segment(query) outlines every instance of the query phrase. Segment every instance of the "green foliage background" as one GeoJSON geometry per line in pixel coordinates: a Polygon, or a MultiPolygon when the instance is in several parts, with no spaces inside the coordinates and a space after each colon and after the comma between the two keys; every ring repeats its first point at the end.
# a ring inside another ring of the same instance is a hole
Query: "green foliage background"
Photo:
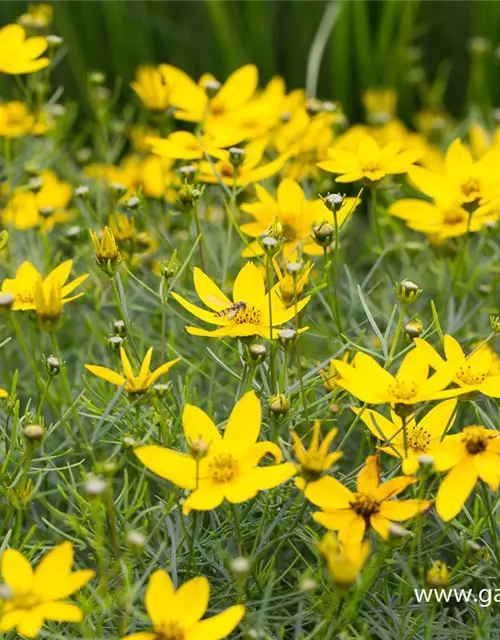
{"type": "MultiPolygon", "coordinates": [[[[243,63],[252,62],[258,64],[263,82],[278,73],[284,76],[290,88],[305,86],[308,52],[328,2],[313,0],[176,0],[73,0],[55,1],[55,32],[63,37],[69,49],[67,57],[57,69],[55,77],[73,97],[81,98],[85,95],[87,71],[97,69],[105,71],[110,77],[119,76],[129,83],[138,64],[146,62],[169,62],[196,76],[208,70],[221,78],[243,63]]],[[[340,3],[341,9],[326,49],[321,70],[318,94],[326,99],[340,99],[350,116],[358,114],[360,92],[368,86],[381,85],[396,86],[402,93],[401,113],[408,120],[415,106],[415,92],[408,87],[408,75],[411,65],[406,53],[409,46],[422,47],[423,65],[432,81],[442,61],[449,61],[451,69],[446,94],[447,107],[456,115],[463,115],[467,96],[471,93],[471,68],[468,50],[469,38],[484,37],[492,42],[490,52],[485,56],[481,98],[489,106],[500,104],[500,62],[494,52],[500,41],[500,2],[486,0],[414,1],[404,0],[332,0],[340,3]]],[[[3,23],[13,20],[28,7],[26,1],[1,2],[0,15],[3,23]]]]}

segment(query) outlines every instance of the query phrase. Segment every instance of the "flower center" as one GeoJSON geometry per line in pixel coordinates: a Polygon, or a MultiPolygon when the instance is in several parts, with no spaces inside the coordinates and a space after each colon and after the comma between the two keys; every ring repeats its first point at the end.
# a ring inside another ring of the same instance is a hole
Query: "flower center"
{"type": "Polygon", "coordinates": [[[409,448],[413,451],[417,453],[425,453],[428,449],[431,439],[431,435],[424,429],[419,426],[416,426],[412,429],[408,430],[407,437],[407,443],[409,448]]]}
{"type": "Polygon", "coordinates": [[[20,594],[15,596],[10,604],[12,604],[12,608],[15,609],[29,610],[35,607],[40,604],[39,598],[31,593],[24,594],[20,594]]]}
{"type": "Polygon", "coordinates": [[[443,220],[445,224],[452,225],[457,225],[466,221],[467,219],[466,214],[459,209],[447,209],[444,213],[444,218],[443,220]]]}
{"type": "Polygon", "coordinates": [[[468,453],[472,455],[477,455],[486,451],[489,438],[480,427],[466,427],[463,431],[463,436],[462,441],[466,448],[468,453]]]}
{"type": "Polygon", "coordinates": [[[30,303],[34,302],[35,296],[34,287],[32,288],[19,291],[16,294],[16,298],[20,301],[24,303],[30,303]]]}
{"type": "Polygon", "coordinates": [[[155,630],[155,640],[185,640],[186,636],[184,631],[177,622],[167,622],[163,623],[159,629],[155,630]]]}
{"type": "Polygon", "coordinates": [[[380,503],[371,496],[372,495],[361,493],[356,493],[354,500],[350,504],[351,508],[359,515],[363,517],[366,521],[373,515],[379,512],[380,508],[380,503]]]}
{"type": "Polygon", "coordinates": [[[465,195],[467,199],[471,200],[475,200],[480,197],[481,185],[478,179],[470,178],[465,182],[460,185],[461,192],[465,195]]]}
{"type": "Polygon", "coordinates": [[[208,465],[208,470],[209,476],[214,483],[219,484],[224,484],[229,482],[237,476],[238,472],[238,462],[230,453],[224,453],[213,456],[208,465]]]}
{"type": "Polygon", "coordinates": [[[218,170],[221,176],[224,177],[230,178],[234,176],[234,169],[232,165],[228,162],[223,162],[219,165],[218,170]]]}
{"type": "Polygon", "coordinates": [[[287,242],[291,242],[295,240],[296,240],[297,236],[295,229],[290,225],[286,223],[282,225],[282,234],[284,238],[287,242]]]}
{"type": "Polygon", "coordinates": [[[470,365],[464,363],[460,368],[456,374],[456,377],[459,382],[465,385],[479,384],[483,382],[486,377],[486,373],[472,369],[470,365]]]}
{"type": "Polygon", "coordinates": [[[389,386],[389,393],[395,398],[397,402],[404,402],[414,398],[417,394],[418,389],[416,384],[412,381],[400,380],[396,379],[395,383],[389,386]]]}
{"type": "Polygon", "coordinates": [[[252,306],[247,306],[243,309],[239,310],[232,320],[232,323],[237,325],[244,324],[248,324],[259,325],[261,322],[261,311],[252,306]]]}
{"type": "Polygon", "coordinates": [[[318,452],[313,452],[311,453],[307,453],[305,458],[300,465],[303,476],[310,482],[316,481],[322,476],[325,466],[325,457],[318,452]]]}
{"type": "Polygon", "coordinates": [[[380,169],[380,165],[379,161],[375,160],[370,160],[362,163],[362,170],[365,172],[372,172],[379,171],[380,169]]]}

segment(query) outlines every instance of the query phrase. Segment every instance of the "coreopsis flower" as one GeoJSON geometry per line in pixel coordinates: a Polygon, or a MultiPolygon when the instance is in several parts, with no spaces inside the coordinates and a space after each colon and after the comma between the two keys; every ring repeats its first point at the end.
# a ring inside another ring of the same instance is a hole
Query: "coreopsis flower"
{"type": "Polygon", "coordinates": [[[162,64],[157,67],[147,65],[141,66],[137,69],[136,78],[130,85],[137,94],[146,108],[156,112],[164,112],[171,106],[184,108],[189,106],[193,97],[197,95],[198,87],[190,77],[178,68],[167,64],[162,64]]]}
{"type": "Polygon", "coordinates": [[[458,237],[481,230],[486,225],[498,219],[498,215],[491,207],[483,206],[476,210],[472,216],[464,207],[452,202],[431,202],[424,200],[412,198],[406,198],[392,203],[388,209],[388,213],[393,216],[402,219],[409,228],[427,235],[435,244],[440,243],[450,238],[458,237]]]}
{"type": "Polygon", "coordinates": [[[362,96],[362,102],[367,114],[367,120],[372,124],[376,125],[385,123],[394,117],[398,98],[397,92],[393,89],[383,88],[372,88],[365,91],[362,96]]]}
{"type": "Polygon", "coordinates": [[[45,29],[51,25],[53,16],[53,9],[52,5],[46,3],[34,4],[28,4],[28,11],[19,17],[18,21],[23,27],[35,29],[45,29]]]}
{"type": "Polygon", "coordinates": [[[22,310],[20,311],[32,310],[36,308],[35,296],[37,283],[41,281],[45,291],[49,291],[54,286],[61,286],[61,303],[63,305],[82,296],[84,293],[79,293],[73,296],[68,297],[74,290],[88,278],[89,274],[84,274],[72,281],[66,284],[72,270],[73,260],[68,260],[57,267],[44,279],[35,267],[30,262],[26,261],[18,268],[14,279],[4,279],[2,283],[1,291],[11,293],[14,297],[14,301],[12,307],[13,311],[22,310]]]}
{"type": "Polygon", "coordinates": [[[36,316],[43,328],[48,329],[55,328],[59,322],[63,309],[62,287],[60,282],[56,280],[47,280],[44,282],[40,279],[36,281],[35,290],[35,310],[36,316]]]}
{"type": "Polygon", "coordinates": [[[13,549],[5,549],[1,561],[1,572],[6,588],[2,590],[1,597],[0,632],[5,633],[16,628],[19,634],[29,638],[35,638],[46,620],[61,622],[81,622],[83,615],[79,606],[63,601],[81,588],[96,575],[93,570],[84,570],[72,571],[74,555],[72,542],[65,542],[45,554],[35,570],[21,553],[13,549]],[[11,597],[5,598],[7,589],[11,597]]]}
{"type": "Polygon", "coordinates": [[[146,589],[145,600],[146,609],[153,626],[152,631],[144,631],[125,636],[121,640],[221,640],[229,635],[237,626],[245,614],[245,607],[241,605],[234,605],[211,617],[202,620],[208,606],[210,587],[208,580],[204,577],[196,577],[185,583],[176,590],[168,573],[163,570],[157,570],[151,575],[146,589]]]}
{"type": "Polygon", "coordinates": [[[351,365],[339,360],[333,360],[334,364],[340,377],[337,381],[337,385],[344,389],[363,402],[370,404],[390,403],[392,405],[412,405],[419,402],[455,397],[465,392],[458,388],[445,390],[453,378],[453,370],[449,367],[442,367],[430,377],[428,359],[420,349],[411,349],[404,358],[395,376],[381,366],[375,359],[367,354],[358,351],[351,365]]]}
{"type": "Polygon", "coordinates": [[[392,143],[382,147],[370,136],[366,136],[361,139],[355,153],[338,149],[334,147],[327,151],[330,159],[318,164],[321,169],[336,174],[342,174],[335,178],[336,182],[353,182],[365,180],[372,184],[378,182],[389,175],[402,174],[407,173],[410,168],[422,155],[418,150],[401,151],[401,146],[397,143],[392,143]]]}
{"type": "Polygon", "coordinates": [[[370,541],[340,541],[334,533],[329,532],[324,535],[322,540],[316,544],[316,548],[323,558],[332,581],[339,587],[346,589],[355,583],[367,560],[371,549],[370,541]]]}
{"type": "Polygon", "coordinates": [[[205,136],[198,137],[191,133],[186,131],[175,131],[166,138],[156,137],[150,137],[146,140],[153,153],[162,157],[178,160],[193,161],[202,160],[206,154],[214,158],[224,158],[225,154],[222,149],[224,147],[229,147],[238,143],[242,139],[237,135],[231,135],[223,137],[205,136]]]}
{"type": "Polygon", "coordinates": [[[121,256],[113,233],[110,228],[106,225],[100,239],[96,233],[89,229],[89,233],[94,247],[94,254],[96,262],[100,268],[111,276],[114,272],[120,261],[121,256]]]}
{"type": "MultiPolygon", "coordinates": [[[[292,260],[300,250],[309,255],[321,255],[324,250],[313,241],[311,236],[315,225],[324,222],[334,225],[334,216],[321,199],[308,200],[298,182],[290,179],[285,179],[279,184],[275,198],[260,185],[254,185],[258,201],[241,204],[242,210],[252,215],[254,221],[240,225],[241,230],[254,238],[260,237],[269,231],[275,221],[281,225],[283,245],[282,249],[284,261],[292,260]]],[[[357,198],[345,198],[343,203],[337,214],[338,225],[341,227],[360,202],[357,198]]],[[[257,240],[247,246],[241,255],[248,257],[262,255],[263,250],[261,245],[257,240]]]]}
{"type": "Polygon", "coordinates": [[[20,137],[32,132],[35,123],[35,119],[23,102],[17,101],[0,104],[0,137],[12,138],[20,137]]]}
{"type": "Polygon", "coordinates": [[[323,510],[313,514],[313,518],[328,529],[338,530],[340,542],[345,543],[361,541],[368,526],[371,526],[386,541],[389,537],[391,521],[405,521],[427,510],[431,503],[426,500],[411,499],[407,500],[398,500],[394,498],[410,485],[416,482],[415,478],[403,477],[395,477],[381,484],[378,456],[369,456],[364,466],[357,476],[357,492],[351,491],[331,476],[324,476],[318,481],[307,486],[304,493],[308,499],[323,510]]]}
{"type": "Polygon", "coordinates": [[[436,511],[445,522],[458,515],[479,479],[488,485],[492,491],[497,491],[500,483],[500,432],[480,426],[474,425],[465,428],[459,433],[448,436],[444,441],[434,448],[432,454],[435,471],[449,471],[439,487],[436,499],[436,511]]]}
{"type": "MultiPolygon", "coordinates": [[[[324,388],[329,392],[333,391],[339,388],[337,382],[340,377],[337,369],[335,364],[335,360],[331,360],[328,371],[320,369],[319,373],[322,380],[324,388]]],[[[349,352],[345,351],[342,358],[342,362],[347,363],[349,359],[349,352]]]]}
{"type": "Polygon", "coordinates": [[[9,24],[0,29],[0,73],[12,74],[16,75],[20,74],[33,73],[48,66],[50,61],[48,57],[40,57],[46,50],[48,46],[46,38],[41,36],[26,38],[26,33],[22,26],[15,24],[9,24]]]}
{"type": "Polygon", "coordinates": [[[437,371],[446,370],[451,370],[453,376],[452,380],[460,389],[462,393],[477,391],[492,398],[500,398],[500,375],[494,364],[492,351],[483,345],[466,355],[457,340],[452,335],[444,335],[444,349],[446,360],[442,358],[436,350],[427,342],[419,338],[414,341],[417,348],[430,366],[437,371]]]}
{"type": "Polygon", "coordinates": [[[231,162],[231,150],[224,150],[223,157],[214,164],[204,161],[200,162],[199,167],[200,173],[199,178],[200,182],[217,183],[221,180],[225,184],[232,187],[236,186],[241,187],[267,179],[279,172],[290,156],[286,153],[270,161],[263,159],[266,146],[266,140],[257,140],[247,144],[242,155],[242,162],[237,166],[231,162]]]}
{"type": "Polygon", "coordinates": [[[444,171],[438,173],[419,167],[411,167],[408,173],[409,180],[424,194],[437,202],[451,202],[468,208],[475,207],[488,200],[497,183],[497,168],[500,155],[500,148],[493,148],[479,160],[475,162],[469,149],[458,137],[448,148],[446,154],[444,171]]]}
{"type": "Polygon", "coordinates": [[[266,293],[263,274],[256,265],[249,262],[241,269],[234,282],[232,302],[204,272],[195,267],[193,271],[194,286],[199,297],[209,310],[199,308],[173,291],[171,296],[188,311],[203,321],[218,326],[215,330],[211,331],[195,327],[185,327],[190,335],[213,337],[260,335],[265,338],[275,338],[277,333],[275,328],[291,320],[310,301],[310,296],[306,296],[295,305],[289,307],[285,305],[276,289],[266,293]],[[271,302],[271,317],[269,307],[271,302]]]}
{"type": "Polygon", "coordinates": [[[405,475],[414,475],[419,468],[419,459],[423,456],[432,456],[433,448],[446,439],[445,435],[452,427],[455,421],[457,402],[454,398],[438,404],[427,413],[422,419],[417,422],[415,415],[409,417],[403,427],[403,421],[395,411],[391,411],[391,421],[379,413],[369,409],[352,408],[368,428],[374,437],[383,442],[379,449],[392,456],[402,458],[402,470],[405,475]]]}
{"type": "Polygon", "coordinates": [[[428,585],[435,587],[443,587],[448,585],[450,580],[450,573],[448,568],[445,562],[439,561],[434,561],[431,567],[426,574],[426,581],[428,585]]]}
{"type": "Polygon", "coordinates": [[[275,260],[273,261],[278,280],[278,284],[279,294],[286,306],[290,306],[300,299],[309,280],[310,273],[314,267],[314,263],[309,262],[304,265],[301,263],[290,263],[286,265],[284,270],[281,270],[275,260]],[[297,275],[294,275],[294,271],[289,271],[296,266],[299,271],[297,275]]]}
{"type": "Polygon", "coordinates": [[[85,367],[90,373],[119,387],[125,385],[125,389],[130,395],[143,394],[149,391],[154,383],[162,376],[166,374],[173,366],[181,360],[180,356],[162,365],[152,372],[150,370],[153,348],[149,348],[139,370],[139,374],[135,375],[129,359],[123,347],[120,347],[120,355],[123,372],[123,375],[105,367],[94,365],[86,364],[85,367]]]}
{"type": "Polygon", "coordinates": [[[298,461],[297,468],[301,475],[301,478],[296,478],[295,483],[298,488],[302,490],[310,483],[318,481],[333,465],[343,454],[341,451],[329,452],[329,448],[333,440],[338,433],[338,429],[334,428],[330,430],[322,442],[320,440],[321,420],[314,420],[313,431],[309,449],[306,450],[301,439],[294,430],[292,433],[292,438],[294,442],[294,449],[295,455],[298,461]]]}
{"type": "Polygon", "coordinates": [[[290,479],[295,473],[295,465],[290,462],[279,464],[282,458],[281,450],[274,443],[265,441],[258,442],[261,425],[261,406],[256,394],[252,391],[246,393],[234,406],[223,435],[206,413],[193,405],[185,405],[182,417],[184,433],[191,452],[187,454],[154,445],[140,447],[135,450],[136,455],[147,468],[157,475],[191,492],[183,506],[184,513],[188,515],[191,510],[210,510],[216,508],[226,500],[231,503],[242,503],[255,497],[259,491],[273,488],[290,479]],[[259,468],[258,463],[267,453],[275,458],[275,464],[259,468]],[[192,446],[203,442],[203,456],[198,455],[192,446]]]}

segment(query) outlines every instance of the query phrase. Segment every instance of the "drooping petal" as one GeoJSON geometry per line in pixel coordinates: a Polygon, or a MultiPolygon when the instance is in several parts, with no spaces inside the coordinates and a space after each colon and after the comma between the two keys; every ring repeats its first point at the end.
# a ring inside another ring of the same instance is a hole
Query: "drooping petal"
{"type": "Polygon", "coordinates": [[[193,490],[196,486],[196,463],[193,458],[185,454],[162,447],[154,445],[148,445],[134,449],[134,452],[142,463],[151,471],[160,477],[166,479],[184,489],[189,489],[193,490]]]}
{"type": "Polygon", "coordinates": [[[229,635],[241,621],[245,613],[245,609],[243,605],[236,605],[210,618],[203,620],[190,630],[187,635],[186,640],[221,640],[229,635]]]}
{"type": "Polygon", "coordinates": [[[440,485],[436,499],[436,509],[440,517],[445,521],[449,521],[461,511],[466,501],[473,489],[478,479],[478,475],[472,460],[468,457],[451,469],[440,485]]]}

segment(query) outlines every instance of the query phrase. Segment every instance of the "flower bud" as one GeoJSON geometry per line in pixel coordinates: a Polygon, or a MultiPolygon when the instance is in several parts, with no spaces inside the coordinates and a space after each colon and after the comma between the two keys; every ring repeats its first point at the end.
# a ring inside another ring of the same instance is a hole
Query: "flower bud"
{"type": "Polygon", "coordinates": [[[418,457],[418,463],[421,470],[425,472],[431,470],[434,464],[434,459],[433,457],[429,455],[423,454],[418,457]]]}
{"type": "Polygon", "coordinates": [[[68,228],[65,232],[65,236],[66,240],[73,242],[77,241],[80,238],[81,234],[81,227],[77,225],[72,225],[72,226],[68,228]]]}
{"type": "Polygon", "coordinates": [[[88,495],[93,497],[100,496],[105,492],[107,488],[107,484],[106,480],[90,472],[84,485],[85,491],[88,495]]]}
{"type": "Polygon", "coordinates": [[[118,183],[113,183],[109,186],[112,192],[115,196],[117,198],[121,198],[128,190],[128,186],[124,184],[118,183]]]}
{"type": "Polygon", "coordinates": [[[9,311],[12,307],[13,304],[15,300],[15,298],[13,294],[9,292],[0,292],[0,311],[9,311]]]}
{"type": "Polygon", "coordinates": [[[288,329],[283,329],[278,332],[278,338],[279,342],[283,347],[287,348],[293,345],[296,340],[298,335],[296,329],[286,328],[288,329]]]}
{"type": "Polygon", "coordinates": [[[328,208],[334,213],[338,211],[342,206],[345,196],[338,193],[329,193],[328,195],[322,198],[323,201],[328,208]]]}
{"type": "Polygon", "coordinates": [[[203,440],[201,436],[196,440],[192,441],[188,443],[188,447],[190,455],[195,459],[199,460],[205,457],[208,453],[209,445],[203,440]]]}
{"type": "Polygon", "coordinates": [[[45,367],[48,375],[52,377],[57,376],[60,372],[62,364],[60,360],[51,354],[45,361],[45,367]]]}
{"type": "Polygon", "coordinates": [[[500,333],[500,317],[496,316],[490,316],[490,326],[493,332],[496,333],[500,333]]]}
{"type": "Polygon", "coordinates": [[[389,527],[388,533],[389,533],[388,539],[389,543],[393,544],[394,546],[398,546],[404,543],[404,541],[413,535],[410,531],[397,523],[392,522],[389,527]]]}
{"type": "Polygon", "coordinates": [[[213,78],[209,78],[203,83],[203,87],[206,93],[209,98],[213,98],[219,90],[221,86],[220,82],[213,78]]]}
{"type": "Polygon", "coordinates": [[[123,441],[124,445],[128,448],[133,448],[137,447],[139,443],[138,444],[137,440],[130,436],[124,436],[123,441]]]}
{"type": "Polygon", "coordinates": [[[114,351],[119,351],[122,346],[124,342],[124,338],[120,336],[116,335],[114,336],[109,336],[107,339],[108,346],[114,351]]]}
{"type": "Polygon", "coordinates": [[[394,406],[394,411],[398,417],[403,418],[401,419],[406,419],[412,415],[414,411],[413,406],[414,405],[402,403],[396,403],[394,406]]]}
{"type": "Polygon", "coordinates": [[[230,562],[230,567],[234,574],[239,575],[248,573],[250,569],[250,563],[248,559],[242,556],[237,556],[239,557],[232,558],[230,562]]]}
{"type": "Polygon", "coordinates": [[[244,162],[246,153],[245,150],[239,147],[230,147],[228,151],[229,155],[229,161],[234,168],[238,167],[244,162]]]}
{"type": "Polygon", "coordinates": [[[334,239],[335,235],[335,228],[329,223],[325,221],[314,225],[312,229],[312,236],[314,240],[320,247],[324,248],[328,248],[332,243],[334,239]]]}
{"type": "Polygon", "coordinates": [[[186,184],[190,184],[194,182],[194,179],[197,173],[197,168],[193,165],[184,165],[177,169],[177,173],[179,174],[186,184]]]}
{"type": "Polygon", "coordinates": [[[424,330],[423,323],[418,319],[416,319],[406,324],[404,328],[404,333],[411,342],[415,338],[420,336],[424,330]]]}
{"type": "Polygon", "coordinates": [[[125,201],[124,206],[128,209],[133,210],[138,208],[140,204],[140,198],[136,196],[132,196],[125,201]]]}
{"type": "Polygon", "coordinates": [[[251,344],[248,348],[248,353],[250,360],[256,363],[260,363],[266,358],[267,354],[267,350],[265,345],[259,344],[251,344]]]}
{"type": "Polygon", "coordinates": [[[280,249],[280,244],[276,238],[268,235],[264,235],[261,240],[263,247],[265,251],[268,255],[274,255],[280,249]]]}
{"type": "Polygon", "coordinates": [[[479,552],[484,548],[479,544],[474,540],[470,539],[465,541],[464,546],[466,553],[477,553],[479,552]]]}
{"type": "Polygon", "coordinates": [[[120,319],[121,320],[114,320],[111,325],[114,334],[121,337],[125,337],[127,334],[127,329],[126,325],[124,321],[120,319]]]}
{"type": "Polygon", "coordinates": [[[79,185],[75,190],[75,195],[78,197],[84,197],[88,196],[89,192],[89,187],[86,185],[79,185]]]}
{"type": "Polygon", "coordinates": [[[171,389],[171,383],[157,383],[153,385],[152,390],[154,396],[162,398],[167,396],[170,393],[171,389]]]}
{"type": "Polygon", "coordinates": [[[299,587],[300,591],[307,593],[309,593],[314,592],[317,588],[317,582],[312,578],[308,577],[304,577],[300,579],[299,583],[299,587]]]}
{"type": "Polygon", "coordinates": [[[449,571],[447,566],[444,562],[440,561],[435,561],[432,566],[427,572],[426,577],[426,581],[428,585],[436,587],[436,586],[440,587],[449,585],[450,576],[449,571]]]}
{"type": "Polygon", "coordinates": [[[104,84],[106,80],[106,76],[104,72],[96,70],[97,71],[92,71],[90,72],[88,77],[90,82],[95,85],[100,85],[104,84]]]}
{"type": "Polygon", "coordinates": [[[87,164],[90,160],[92,157],[93,153],[91,148],[87,147],[83,147],[77,151],[75,155],[76,161],[81,165],[87,164]]]}
{"type": "Polygon", "coordinates": [[[138,552],[142,551],[145,546],[147,542],[146,536],[140,532],[135,530],[127,532],[126,537],[127,544],[131,547],[133,551],[138,552]]]}
{"type": "Polygon", "coordinates": [[[54,34],[50,34],[46,36],[46,40],[50,48],[54,49],[58,48],[62,46],[64,42],[64,39],[54,34]]]}
{"type": "Polygon", "coordinates": [[[0,600],[8,601],[13,599],[14,597],[14,593],[12,589],[7,584],[3,583],[4,584],[0,584],[0,600]]]}
{"type": "Polygon", "coordinates": [[[289,411],[290,407],[290,402],[288,398],[283,394],[278,394],[269,398],[268,405],[270,412],[276,417],[281,417],[285,415],[289,411]]]}
{"type": "Polygon", "coordinates": [[[44,434],[44,430],[43,426],[36,424],[25,425],[23,432],[24,435],[27,440],[34,443],[39,442],[43,439],[44,434]]]}
{"type": "Polygon", "coordinates": [[[423,291],[418,285],[407,279],[395,284],[394,290],[398,299],[402,304],[407,305],[412,303],[416,301],[419,297],[423,291]]]}

